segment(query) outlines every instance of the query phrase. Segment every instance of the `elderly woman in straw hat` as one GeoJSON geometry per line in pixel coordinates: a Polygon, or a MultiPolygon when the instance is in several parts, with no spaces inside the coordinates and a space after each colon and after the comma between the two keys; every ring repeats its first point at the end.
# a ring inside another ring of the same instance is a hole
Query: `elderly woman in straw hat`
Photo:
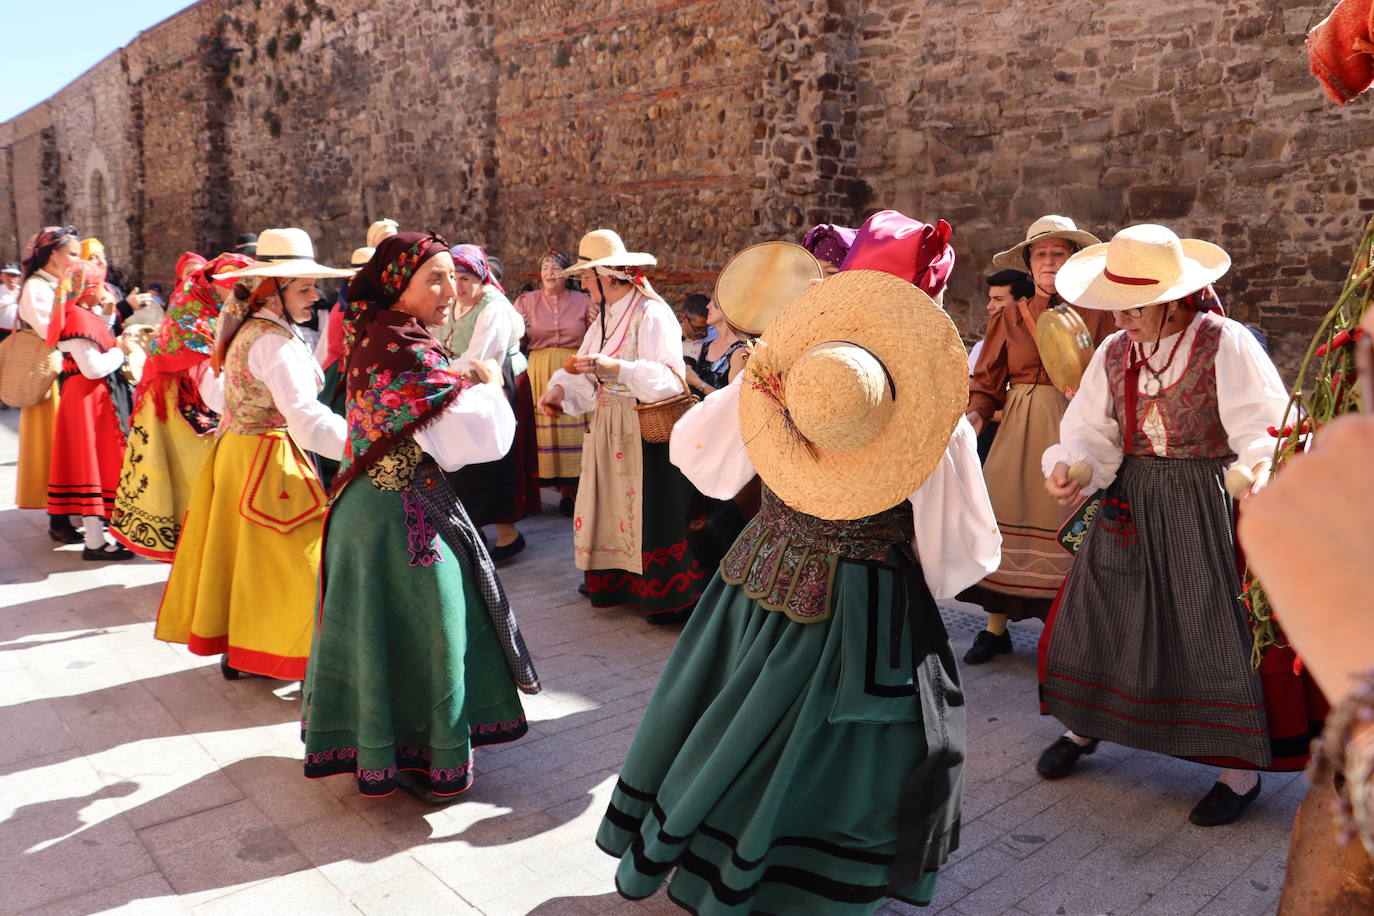
{"type": "Polygon", "coordinates": [[[873,914],[890,896],[925,905],[932,899],[938,870],[958,841],[964,738],[963,700],[957,669],[934,598],[951,596],[996,567],[998,538],[981,476],[972,427],[962,416],[967,398],[965,353],[952,322],[935,302],[953,262],[946,225],[928,226],[893,213],[859,233],[843,270],[810,288],[767,327],[742,376],[689,412],[673,431],[673,455],[698,487],[726,499],[758,470],[765,487],[762,509],[731,549],[674,649],[632,745],[596,840],[603,850],[620,858],[616,888],[628,898],[648,898],[671,875],[669,898],[694,913],[873,914]]]}
{"type": "Polygon", "coordinates": [[[361,795],[387,795],[399,786],[428,801],[439,802],[465,791],[473,780],[473,748],[517,739],[528,729],[517,691],[538,692],[538,680],[484,543],[445,474],[468,464],[486,462],[509,449],[515,423],[494,362],[473,364],[473,377],[458,369],[428,328],[440,323],[456,297],[454,264],[445,240],[431,234],[406,232],[384,239],[350,285],[344,335],[347,394],[348,448],[336,482],[324,543],[318,625],[304,689],[305,776],[353,775],[361,795]]]}
{"type": "Polygon", "coordinates": [[[1113,317],[1120,330],[1098,348],[1061,423],[1060,442],[1044,451],[1042,466],[1049,495],[1069,507],[1086,491],[1106,488],[1080,547],[1046,638],[1041,690],[1045,707],[1070,729],[1041,755],[1036,769],[1047,780],[1064,777],[1103,740],[1227,767],[1188,817],[1199,827],[1234,821],[1259,792],[1258,769],[1292,770],[1303,767],[1312,730],[1302,684],[1292,672],[1292,656],[1268,658],[1257,673],[1251,666],[1251,631],[1237,568],[1233,497],[1266,476],[1274,441],[1267,430],[1281,422],[1288,396],[1273,364],[1244,326],[1209,309],[1220,306],[1209,287],[1230,268],[1230,256],[1212,243],[1179,237],[1163,226],[1139,224],[1077,254],[1059,270],[1058,287],[1068,301],[1113,317]]]}
{"type": "MultiPolygon", "coordinates": [[[[968,418],[979,433],[999,409],[1003,418],[983,469],[1003,540],[1000,569],[959,597],[983,606],[989,621],[964,656],[965,663],[978,664],[1013,650],[1006,621],[1046,615],[1068,569],[1069,559],[1049,540],[1064,522],[1068,513],[1045,495],[1039,481],[1038,456],[1056,441],[1058,425],[1068,401],[1050,380],[1036,344],[1036,319],[1059,300],[1054,279],[1060,267],[1076,250],[1099,241],[1066,217],[1050,215],[1034,221],[1022,242],[994,256],[993,266],[1029,271],[1036,291],[1028,306],[1004,309],[990,317],[984,343],[971,377],[968,418]]],[[[1100,313],[1088,312],[1083,315],[1095,347],[1110,331],[1110,322],[1100,313]]]]}
{"type": "Polygon", "coordinates": [[[707,578],[686,540],[685,524],[692,486],[668,460],[668,444],[642,441],[634,404],[659,402],[683,393],[685,384],[679,325],[670,307],[656,294],[640,268],[658,263],[651,254],[627,251],[622,239],[612,230],[598,229],[583,235],[578,247],[578,260],[565,272],[578,278],[600,309],[575,356],[552,376],[538,407],[547,414],[592,414],[574,513],[575,565],[586,572],[586,586],[593,606],[633,605],[651,623],[677,622],[689,615],[707,578]]]}
{"type": "Polygon", "coordinates": [[[249,266],[252,258],[226,252],[190,271],[172,294],[164,317],[151,344],[136,393],[129,437],[110,524],[110,535],[137,555],[171,563],[192,489],[216,440],[212,437],[223,403],[223,380],[209,368],[219,314],[235,280],[214,277],[249,266]]]}
{"type": "Polygon", "coordinates": [[[305,450],[336,459],[343,453],[345,423],[317,399],[323,379],[308,347],[293,326],[309,318],[318,295],[315,279],[351,276],[351,272],[317,264],[312,243],[305,231],[290,228],[265,230],[259,237],[255,264],[213,278],[234,280],[233,291],[218,320],[210,369],[224,378],[224,405],[215,443],[195,484],[158,614],[156,638],[186,644],[195,655],[221,654],[225,678],[235,678],[242,672],[294,681],[304,676],[312,632],[325,496],[305,450]]]}

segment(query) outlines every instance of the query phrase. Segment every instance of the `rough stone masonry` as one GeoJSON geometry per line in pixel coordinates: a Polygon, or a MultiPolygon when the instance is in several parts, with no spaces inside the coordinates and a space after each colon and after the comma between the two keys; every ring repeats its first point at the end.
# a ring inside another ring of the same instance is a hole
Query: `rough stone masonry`
{"type": "Polygon", "coordinates": [[[947,302],[970,337],[982,330],[983,279],[992,253],[1020,237],[1030,219],[1047,212],[1067,213],[1104,239],[1131,222],[1157,221],[1225,245],[1236,263],[1220,290],[1232,314],[1269,334],[1281,369],[1292,372],[1320,314],[1333,302],[1361,227],[1374,211],[1369,179],[1374,122],[1363,99],[1341,110],[1326,101],[1307,72],[1302,38],[1332,1],[1055,0],[1029,5],[987,0],[525,0],[406,0],[378,5],[359,0],[203,0],[115,51],[59,93],[0,127],[0,252],[10,259],[39,225],[72,221],[107,240],[114,258],[140,282],[167,281],[182,249],[218,252],[239,232],[290,224],[309,229],[327,260],[342,262],[380,215],[484,245],[503,256],[516,289],[534,276],[545,246],[571,247],[584,230],[605,225],[661,259],[654,283],[671,298],[710,287],[716,269],[735,251],[760,239],[794,238],[816,221],[855,223],[874,208],[952,222],[960,257],[947,302]]]}

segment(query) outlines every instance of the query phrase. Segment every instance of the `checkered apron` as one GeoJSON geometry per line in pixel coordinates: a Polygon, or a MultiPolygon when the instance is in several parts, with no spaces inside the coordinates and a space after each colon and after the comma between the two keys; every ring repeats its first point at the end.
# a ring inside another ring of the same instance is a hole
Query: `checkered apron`
{"type": "Polygon", "coordinates": [[[1041,693],[1048,710],[1078,734],[1179,757],[1235,757],[1265,768],[1272,760],[1260,679],[1250,666],[1251,633],[1240,595],[1232,500],[1223,487],[1223,459],[1127,457],[1073,563],[1053,625],[1041,693]]]}

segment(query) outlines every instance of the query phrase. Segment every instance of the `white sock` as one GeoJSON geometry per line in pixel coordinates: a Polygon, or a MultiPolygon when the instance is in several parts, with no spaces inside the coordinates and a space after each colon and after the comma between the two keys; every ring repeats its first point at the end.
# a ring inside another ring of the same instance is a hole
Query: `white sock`
{"type": "Polygon", "coordinates": [[[1087,747],[1092,741],[1093,739],[1081,737],[1071,730],[1066,730],[1063,737],[1067,737],[1081,747],[1087,747]]]}
{"type": "Polygon", "coordinates": [[[1244,795],[1251,791],[1258,783],[1260,778],[1258,772],[1253,770],[1234,769],[1228,768],[1221,771],[1217,781],[1225,785],[1238,795],[1244,795]]]}
{"type": "Polygon", "coordinates": [[[97,516],[82,516],[85,546],[91,550],[104,549],[107,543],[104,536],[104,528],[102,519],[97,516]]]}

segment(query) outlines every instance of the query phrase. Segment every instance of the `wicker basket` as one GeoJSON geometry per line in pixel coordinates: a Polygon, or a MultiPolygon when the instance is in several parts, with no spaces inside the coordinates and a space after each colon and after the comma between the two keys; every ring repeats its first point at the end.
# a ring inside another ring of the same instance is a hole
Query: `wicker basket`
{"type": "Polygon", "coordinates": [[[61,367],[61,355],[30,328],[23,328],[12,333],[0,343],[0,400],[11,406],[22,408],[36,406],[48,398],[61,367]]]}
{"type": "Polygon", "coordinates": [[[648,404],[638,403],[634,406],[638,416],[641,436],[644,442],[657,443],[669,442],[673,428],[678,419],[697,403],[697,399],[681,374],[670,366],[668,367],[682,384],[683,393],[663,401],[648,404]]]}

